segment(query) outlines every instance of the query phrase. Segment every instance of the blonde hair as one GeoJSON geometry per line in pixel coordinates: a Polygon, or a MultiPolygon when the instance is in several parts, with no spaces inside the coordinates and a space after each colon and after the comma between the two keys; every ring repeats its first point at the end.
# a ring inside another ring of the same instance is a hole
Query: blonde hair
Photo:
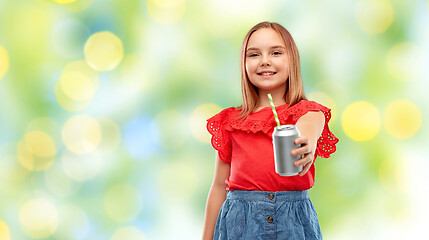
{"type": "Polygon", "coordinates": [[[289,31],[279,24],[272,22],[262,22],[259,23],[249,30],[244,39],[241,51],[241,77],[242,105],[238,107],[238,110],[242,110],[238,116],[244,120],[249,114],[255,110],[258,98],[257,88],[249,80],[246,70],[246,50],[249,39],[254,32],[263,28],[270,28],[276,31],[280,35],[284,42],[289,59],[290,66],[289,67],[289,76],[286,82],[287,86],[285,94],[285,100],[289,107],[306,98],[303,87],[300,68],[300,62],[298,50],[294,41],[289,31]]]}

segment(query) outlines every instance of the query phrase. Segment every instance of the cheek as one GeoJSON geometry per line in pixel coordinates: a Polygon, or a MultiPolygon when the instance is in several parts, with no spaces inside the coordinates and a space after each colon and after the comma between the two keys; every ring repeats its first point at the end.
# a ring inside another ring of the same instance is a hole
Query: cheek
{"type": "Polygon", "coordinates": [[[288,72],[289,72],[289,62],[287,58],[282,58],[284,59],[279,59],[279,61],[277,63],[277,67],[281,68],[283,71],[288,72]]]}
{"type": "Polygon", "coordinates": [[[277,66],[279,67],[276,67],[276,71],[277,70],[279,75],[287,75],[285,76],[289,75],[289,72],[288,67],[281,66],[277,66]]]}
{"type": "Polygon", "coordinates": [[[251,69],[248,63],[247,62],[245,66],[246,74],[249,76],[251,72],[251,69]]]}
{"type": "Polygon", "coordinates": [[[255,67],[255,65],[254,61],[250,60],[247,60],[246,63],[245,67],[246,69],[247,74],[252,73],[256,71],[257,67],[255,67]]]}

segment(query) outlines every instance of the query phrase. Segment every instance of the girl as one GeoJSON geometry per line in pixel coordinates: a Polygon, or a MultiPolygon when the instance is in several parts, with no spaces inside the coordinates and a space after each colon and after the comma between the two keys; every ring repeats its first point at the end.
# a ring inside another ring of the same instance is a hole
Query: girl
{"type": "Polygon", "coordinates": [[[243,104],[239,107],[226,108],[208,120],[207,128],[212,135],[212,145],[216,149],[215,176],[207,200],[204,226],[203,239],[322,239],[318,218],[313,205],[308,196],[308,191],[314,184],[315,169],[314,162],[317,155],[326,158],[336,150],[335,145],[339,140],[329,131],[330,109],[312,101],[308,101],[305,96],[301,76],[298,50],[289,32],[277,23],[263,22],[254,26],[246,35],[242,45],[241,60],[241,84],[243,104]],[[295,144],[302,144],[300,148],[293,150],[292,155],[302,155],[301,159],[295,162],[296,166],[302,165],[303,169],[298,175],[289,177],[280,176],[275,171],[272,137],[273,130],[276,125],[267,94],[272,95],[281,124],[296,124],[301,134],[299,138],[295,139],[295,144]]]}

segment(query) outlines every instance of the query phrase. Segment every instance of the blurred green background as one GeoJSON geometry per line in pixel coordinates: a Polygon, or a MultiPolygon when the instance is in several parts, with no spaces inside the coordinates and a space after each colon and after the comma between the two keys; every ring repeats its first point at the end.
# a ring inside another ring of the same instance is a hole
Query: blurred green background
{"type": "Polygon", "coordinates": [[[278,22],[291,31],[300,52],[303,81],[308,98],[332,108],[331,130],[340,140],[335,153],[328,159],[316,159],[316,184],[309,192],[318,213],[324,239],[406,239],[424,237],[429,219],[429,196],[427,192],[429,161],[424,151],[428,147],[429,31],[429,1],[417,0],[296,1],[158,0],[0,0],[0,240],[13,239],[101,239],[201,239],[205,204],[214,169],[214,153],[205,125],[205,120],[224,108],[241,104],[239,62],[241,44],[245,34],[254,24],[265,20],[278,22]]]}

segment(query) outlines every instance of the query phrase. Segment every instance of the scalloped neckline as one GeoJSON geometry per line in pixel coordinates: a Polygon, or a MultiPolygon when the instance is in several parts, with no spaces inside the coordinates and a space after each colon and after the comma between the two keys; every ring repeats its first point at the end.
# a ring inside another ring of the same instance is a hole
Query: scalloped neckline
{"type": "MultiPolygon", "coordinates": [[[[264,107],[254,112],[252,112],[248,115],[252,114],[256,114],[264,111],[267,109],[270,109],[271,111],[271,106],[267,107],[264,107]]],[[[281,104],[283,105],[276,106],[276,110],[280,108],[284,108],[282,107],[289,105],[287,104],[281,104]]]]}

